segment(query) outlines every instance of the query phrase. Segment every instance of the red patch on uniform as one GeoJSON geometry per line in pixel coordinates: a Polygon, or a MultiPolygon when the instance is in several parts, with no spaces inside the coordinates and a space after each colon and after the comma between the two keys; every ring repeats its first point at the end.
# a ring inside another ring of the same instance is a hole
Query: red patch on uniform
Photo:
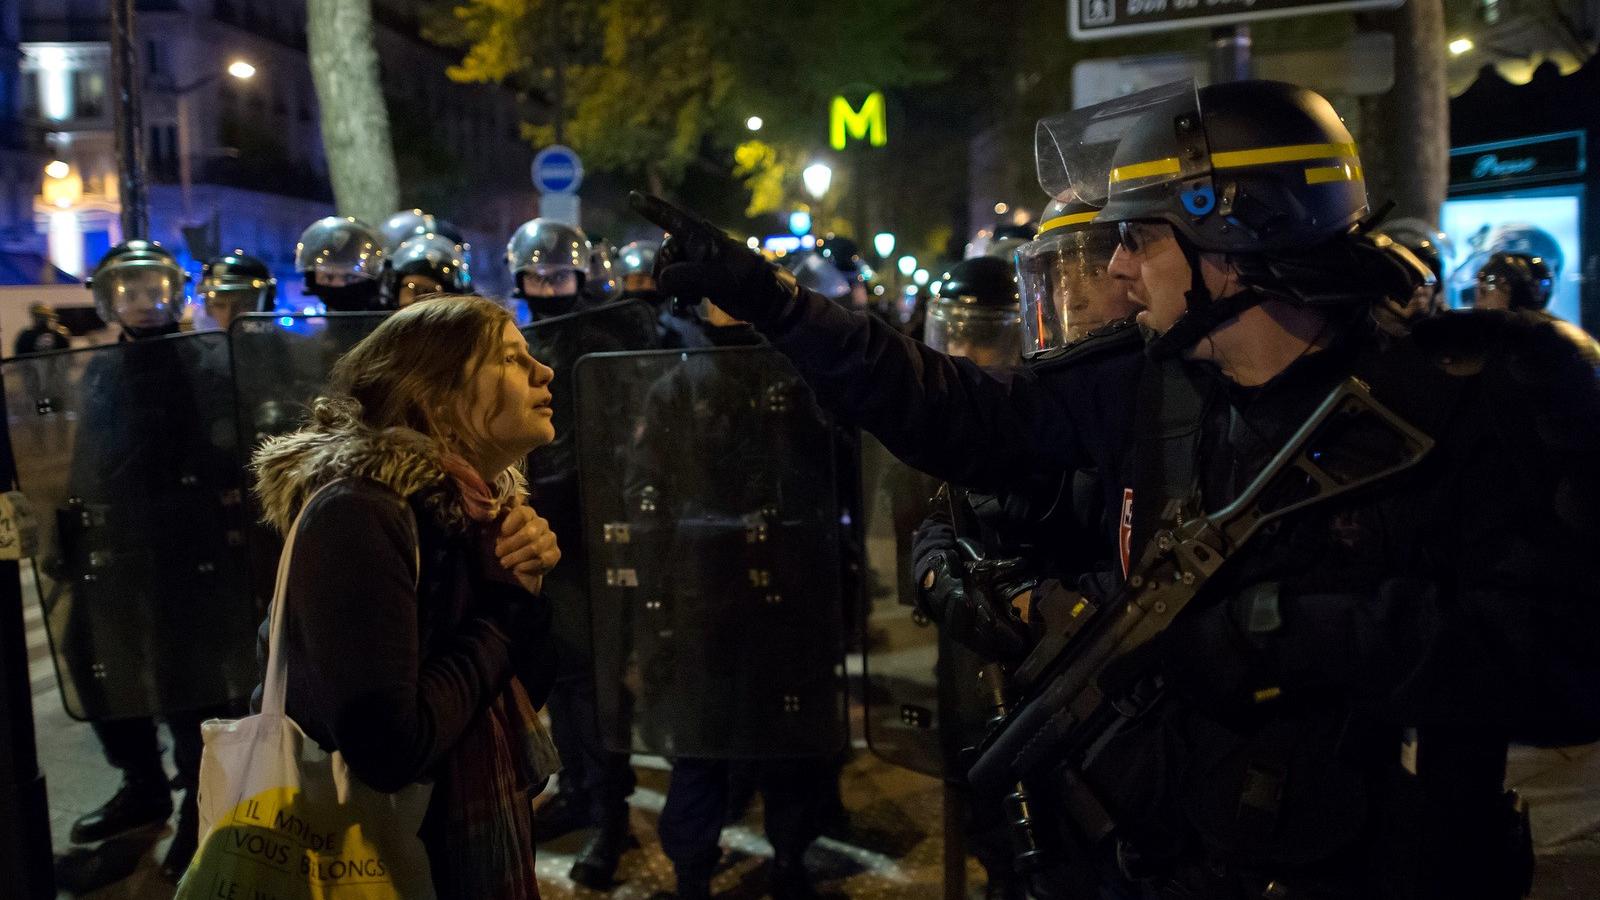
{"type": "Polygon", "coordinates": [[[1124,488],[1122,506],[1119,521],[1119,548],[1123,577],[1127,578],[1130,565],[1133,510],[1133,488],[1124,488]]]}

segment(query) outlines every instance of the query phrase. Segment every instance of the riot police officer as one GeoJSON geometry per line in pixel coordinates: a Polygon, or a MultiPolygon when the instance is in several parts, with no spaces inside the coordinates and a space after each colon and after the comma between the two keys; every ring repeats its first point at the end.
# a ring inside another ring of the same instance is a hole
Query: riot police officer
{"type": "Polygon", "coordinates": [[[352,217],[329,216],[316,221],[303,232],[296,246],[295,265],[304,280],[304,289],[307,294],[318,297],[329,312],[353,312],[379,309],[381,301],[379,278],[383,269],[384,250],[381,236],[368,225],[352,217]]]}
{"type": "Polygon", "coordinates": [[[863,259],[858,246],[854,240],[844,236],[830,234],[817,242],[816,251],[819,256],[833,265],[848,285],[848,305],[855,309],[866,310],[872,301],[868,284],[871,279],[871,271],[863,259]]]}
{"type": "MultiPolygon", "coordinates": [[[[111,765],[122,772],[122,785],[111,799],[72,824],[72,841],[92,845],[148,824],[164,822],[173,811],[154,718],[121,713],[122,706],[178,704],[161,710],[173,740],[173,757],[184,793],[177,829],[162,866],[170,878],[182,874],[196,848],[198,822],[196,800],[202,721],[228,713],[216,696],[190,707],[191,684],[218,674],[196,675],[193,667],[212,654],[173,655],[166,649],[171,612],[202,600],[220,609],[227,599],[202,594],[216,586],[207,573],[216,571],[215,558],[202,551],[206,565],[151,544],[180,526],[206,529],[196,542],[210,548],[225,540],[216,498],[205,493],[214,480],[238,475],[229,449],[207,443],[215,429],[203,413],[227,409],[232,395],[225,371],[206,368],[205,353],[169,345],[160,338],[176,334],[188,276],[160,244],[135,239],[114,247],[99,263],[88,282],[101,316],[122,326],[121,340],[141,346],[94,357],[83,375],[84,408],[78,422],[68,489],[70,500],[96,512],[62,523],[56,542],[61,577],[75,585],[65,654],[75,665],[89,666],[120,614],[120,640],[144,654],[150,695],[124,696],[135,685],[107,685],[104,697],[85,692],[92,680],[73,674],[74,688],[111,765]],[[185,362],[187,352],[201,353],[200,363],[185,362]],[[165,573],[155,571],[163,560],[173,567],[165,573]]],[[[81,889],[122,878],[125,859],[110,846],[67,855],[57,868],[60,879],[81,889]]],[[[230,635],[215,632],[208,636],[225,655],[230,635]]]]}
{"type": "Polygon", "coordinates": [[[576,227],[537,217],[521,225],[508,241],[505,257],[513,282],[513,295],[526,303],[531,318],[536,320],[573,312],[580,308],[592,250],[586,235],[576,227]]]}
{"type": "Polygon", "coordinates": [[[1541,257],[1507,251],[1491,253],[1476,274],[1476,288],[1473,294],[1473,308],[1518,311],[1541,319],[1557,329],[1577,346],[1586,360],[1600,366],[1600,343],[1576,325],[1557,318],[1546,310],[1555,284],[1550,268],[1541,257]]]}
{"type": "Polygon", "coordinates": [[[60,322],[59,317],[54,308],[44,303],[30,304],[29,311],[32,321],[30,327],[19,332],[14,345],[14,355],[21,355],[67,349],[70,345],[70,333],[60,322]]]}
{"type": "Polygon", "coordinates": [[[1127,283],[1109,276],[1109,264],[1118,241],[1115,227],[1092,224],[1100,210],[1074,197],[1066,201],[1052,200],[1045,210],[1037,236],[1015,250],[1024,334],[1024,356],[1041,361],[1096,331],[1129,323],[1139,307],[1130,299],[1127,283]]]}
{"type": "Polygon", "coordinates": [[[659,243],[652,241],[635,241],[623,246],[617,253],[616,268],[622,299],[639,299],[649,304],[655,316],[661,348],[676,349],[705,346],[707,341],[696,307],[665,296],[656,289],[653,269],[659,243]]]}
{"type": "Polygon", "coordinates": [[[248,312],[270,312],[276,309],[276,279],[263,261],[239,250],[207,260],[202,267],[201,281],[196,291],[206,318],[218,329],[226,331],[235,317],[248,312]]]}
{"type": "Polygon", "coordinates": [[[462,245],[443,235],[429,233],[415,235],[404,240],[385,258],[381,286],[382,301],[385,308],[402,309],[419,299],[437,293],[461,294],[470,292],[472,282],[469,263],[462,245]]]}
{"type": "Polygon", "coordinates": [[[914,344],[803,291],[707,224],[646,197],[636,207],[672,235],[658,262],[663,289],[704,294],[754,323],[803,370],[824,402],[913,464],[972,487],[1004,490],[1020,476],[1098,467],[1117,516],[1123,598],[1194,597],[1194,605],[1108,605],[1115,610],[1158,610],[1167,624],[1104,667],[1040,696],[1051,701],[1008,723],[971,771],[976,786],[1035,781],[1053,798],[1051,837],[1068,863],[1059,883],[1166,897],[1521,897],[1532,866],[1525,819],[1503,788],[1507,740],[1554,743],[1600,738],[1600,707],[1591,686],[1600,674],[1600,576],[1580,562],[1599,530],[1600,486],[1588,475],[1600,433],[1552,424],[1600,417],[1595,372],[1546,324],[1518,316],[1434,317],[1397,330],[1372,323],[1383,301],[1404,302],[1429,277],[1421,263],[1359,228],[1368,210],[1357,147],[1330,104],[1316,93],[1278,82],[1245,81],[1206,86],[1177,85],[1042,121],[1041,184],[1057,198],[1070,191],[1105,203],[1099,219],[1120,229],[1110,270],[1140,306],[1147,355],[1054,372],[1019,370],[1002,379],[914,344]],[[1228,544],[1225,562],[1196,571],[1176,561],[1178,523],[1273,513],[1277,524],[1228,544]],[[1279,450],[1308,466],[1338,469],[1307,496],[1279,450]],[[1308,447],[1290,438],[1339,407],[1352,415],[1308,447]],[[1256,476],[1265,475],[1303,501],[1286,507],[1256,476]]]}

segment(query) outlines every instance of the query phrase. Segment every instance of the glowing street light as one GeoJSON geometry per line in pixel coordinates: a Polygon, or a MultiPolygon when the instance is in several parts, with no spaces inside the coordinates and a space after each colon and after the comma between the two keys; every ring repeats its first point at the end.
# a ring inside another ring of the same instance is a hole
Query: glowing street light
{"type": "Polygon", "coordinates": [[[747,129],[752,132],[756,132],[760,131],[764,124],[764,120],[759,116],[750,116],[745,123],[747,129]]]}
{"type": "Polygon", "coordinates": [[[55,179],[62,179],[67,177],[71,171],[70,165],[66,162],[61,160],[56,160],[47,164],[44,169],[44,173],[49,177],[55,179]]]}
{"type": "Polygon", "coordinates": [[[902,276],[911,277],[918,266],[918,261],[914,256],[908,255],[902,255],[897,262],[897,267],[902,276]]]}
{"type": "Polygon", "coordinates": [[[803,236],[810,232],[813,222],[811,214],[805,210],[797,210],[790,213],[788,222],[791,233],[797,237],[803,236]]]}
{"type": "Polygon", "coordinates": [[[1474,49],[1475,43],[1467,37],[1462,37],[1452,40],[1448,45],[1449,52],[1454,56],[1460,56],[1474,49]]]}
{"type": "Polygon", "coordinates": [[[889,232],[880,232],[874,236],[873,241],[874,248],[881,259],[888,259],[892,253],[896,243],[896,238],[894,234],[889,232]]]}
{"type": "Polygon", "coordinates": [[[830,186],[833,173],[829,166],[821,162],[815,162],[802,171],[802,178],[807,193],[815,199],[820,200],[827,193],[830,186]]]}
{"type": "Polygon", "coordinates": [[[913,279],[918,286],[927,285],[931,276],[928,270],[924,268],[917,268],[913,275],[913,279]]]}
{"type": "Polygon", "coordinates": [[[236,79],[245,80],[251,79],[256,74],[257,70],[255,66],[248,62],[242,59],[231,62],[227,69],[227,73],[236,79]]]}

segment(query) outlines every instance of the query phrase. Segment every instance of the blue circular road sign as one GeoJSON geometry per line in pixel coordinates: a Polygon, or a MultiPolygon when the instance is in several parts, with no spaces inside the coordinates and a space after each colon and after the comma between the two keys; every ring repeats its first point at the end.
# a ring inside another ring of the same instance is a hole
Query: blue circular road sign
{"type": "Polygon", "coordinates": [[[551,145],[541,150],[532,161],[532,183],[541,193],[567,194],[576,192],[582,183],[583,169],[580,157],[571,148],[561,145],[551,145]]]}

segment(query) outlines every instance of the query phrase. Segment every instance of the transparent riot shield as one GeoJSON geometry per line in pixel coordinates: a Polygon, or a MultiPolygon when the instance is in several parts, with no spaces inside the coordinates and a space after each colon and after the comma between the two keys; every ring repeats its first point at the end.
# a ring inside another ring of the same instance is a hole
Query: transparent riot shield
{"type": "Polygon", "coordinates": [[[583,427],[574,400],[574,368],[579,359],[591,353],[654,349],[658,342],[654,313],[643,300],[626,300],[596,306],[565,315],[543,319],[521,329],[533,357],[555,370],[552,382],[552,421],[557,437],[529,455],[526,468],[535,507],[562,541],[563,563],[545,579],[544,589],[553,602],[552,634],[561,678],[588,673],[590,622],[586,575],[586,542],[580,538],[581,520],[577,478],[576,433],[583,427]]]}
{"type": "MultiPolygon", "coordinates": [[[[266,438],[295,431],[305,423],[314,400],[328,389],[332,368],[337,359],[367,335],[392,313],[386,312],[356,312],[316,316],[257,313],[241,316],[233,322],[227,335],[231,349],[238,416],[237,426],[243,461],[266,438]]],[[[263,522],[252,493],[246,498],[250,508],[248,538],[252,585],[263,607],[270,602],[282,539],[263,522]]]]}
{"type": "Polygon", "coordinates": [[[937,502],[965,502],[963,498],[932,500],[941,482],[900,462],[873,437],[862,435],[861,466],[867,595],[864,619],[865,730],[870,750],[891,764],[936,777],[958,777],[957,758],[963,749],[976,745],[999,704],[997,670],[976,654],[944,636],[934,624],[915,609],[915,587],[912,577],[914,535],[937,502]]]}
{"type": "Polygon", "coordinates": [[[241,438],[247,451],[267,437],[296,430],[304,423],[313,400],[328,387],[330,373],[336,360],[379,325],[390,312],[356,312],[317,316],[252,313],[237,318],[229,329],[239,410],[241,438]]]}
{"type": "Polygon", "coordinates": [[[20,487],[29,496],[41,525],[40,549],[34,561],[42,606],[66,710],[75,718],[97,721],[193,710],[247,697],[257,679],[254,645],[258,608],[249,589],[245,537],[244,475],[238,452],[228,341],[220,332],[165,337],[7,360],[3,371],[20,487]]]}
{"type": "Polygon", "coordinates": [[[612,749],[691,757],[760,758],[828,755],[842,749],[846,740],[840,550],[845,535],[834,468],[836,434],[796,372],[775,350],[760,346],[589,356],[576,367],[580,477],[594,614],[592,634],[601,732],[612,749]]]}

